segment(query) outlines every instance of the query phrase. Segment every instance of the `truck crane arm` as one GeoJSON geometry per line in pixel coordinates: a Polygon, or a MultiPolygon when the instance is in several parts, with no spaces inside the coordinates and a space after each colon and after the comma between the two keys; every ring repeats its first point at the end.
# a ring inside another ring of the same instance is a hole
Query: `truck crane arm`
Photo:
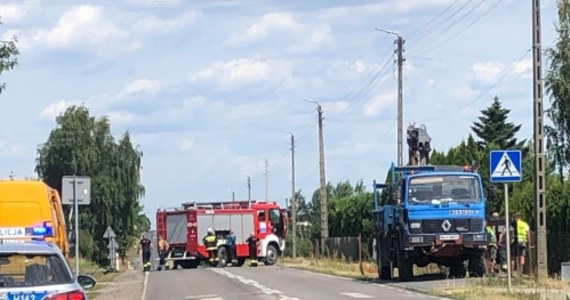
{"type": "Polygon", "coordinates": [[[421,166],[425,166],[429,164],[429,156],[431,149],[431,138],[428,134],[426,128],[423,124],[418,127],[415,126],[415,124],[409,124],[407,131],[407,140],[409,156],[409,160],[408,165],[413,166],[419,165],[421,166]]]}

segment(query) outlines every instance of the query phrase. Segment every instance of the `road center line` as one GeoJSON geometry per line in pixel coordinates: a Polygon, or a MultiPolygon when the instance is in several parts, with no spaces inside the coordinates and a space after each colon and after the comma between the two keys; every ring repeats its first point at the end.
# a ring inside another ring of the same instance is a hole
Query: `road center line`
{"type": "Polygon", "coordinates": [[[217,273],[225,276],[229,278],[237,280],[244,284],[252,286],[258,289],[262,292],[269,295],[272,294],[279,295],[279,300],[301,300],[298,298],[285,296],[281,291],[273,289],[266,287],[255,281],[251,279],[248,279],[242,276],[234,274],[228,271],[220,269],[208,269],[217,273]]]}
{"type": "Polygon", "coordinates": [[[149,272],[145,272],[143,286],[143,290],[141,298],[141,300],[145,300],[147,287],[148,282],[149,272]]]}

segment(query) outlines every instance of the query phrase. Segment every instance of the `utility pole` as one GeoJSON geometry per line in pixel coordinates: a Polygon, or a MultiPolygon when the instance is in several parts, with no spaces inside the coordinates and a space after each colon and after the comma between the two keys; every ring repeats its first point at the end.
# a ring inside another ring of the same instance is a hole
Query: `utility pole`
{"type": "Polygon", "coordinates": [[[283,131],[290,134],[291,144],[291,176],[292,194],[291,198],[292,214],[292,254],[293,258],[296,258],[296,227],[297,229],[296,220],[297,207],[296,203],[295,180],[295,141],[294,134],[289,131],[283,131]]]}
{"type": "Polygon", "coordinates": [[[320,174],[320,190],[321,226],[321,255],[325,255],[326,246],[326,242],[328,238],[329,231],[328,224],[328,209],[327,190],[325,174],[324,150],[323,129],[323,113],[321,105],[317,102],[313,100],[309,99],[305,99],[305,100],[316,104],[318,113],[319,154],[320,174]]]}
{"type": "Polygon", "coordinates": [[[265,202],[268,202],[269,186],[269,180],[268,161],[266,158],[262,158],[265,160],[265,173],[264,171],[265,179],[265,202]]]}
{"type": "Polygon", "coordinates": [[[398,122],[397,135],[397,162],[398,166],[403,166],[403,78],[402,74],[403,70],[403,64],[405,60],[403,56],[404,49],[403,48],[405,41],[398,33],[388,30],[380,29],[376,28],[376,30],[391,34],[396,36],[397,38],[395,42],[397,46],[397,50],[398,78],[398,92],[397,115],[398,122]]]}
{"type": "Polygon", "coordinates": [[[537,258],[537,276],[544,278],[548,277],[547,254],[546,223],[545,175],[544,164],[544,145],[543,118],[542,79],[541,72],[542,68],[541,51],[541,23],[540,0],[531,0],[532,4],[532,13],[533,71],[533,89],[534,135],[535,173],[534,184],[536,207],[536,224],[537,240],[536,244],[537,258]]]}
{"type": "Polygon", "coordinates": [[[319,136],[320,175],[321,195],[321,255],[325,255],[326,243],[328,236],[329,232],[328,227],[328,206],[327,191],[325,175],[324,149],[323,130],[323,115],[322,108],[320,104],[318,104],[319,136]]]}
{"type": "Polygon", "coordinates": [[[247,181],[248,195],[248,200],[250,203],[251,199],[251,185],[250,176],[245,176],[247,177],[247,181]]]}

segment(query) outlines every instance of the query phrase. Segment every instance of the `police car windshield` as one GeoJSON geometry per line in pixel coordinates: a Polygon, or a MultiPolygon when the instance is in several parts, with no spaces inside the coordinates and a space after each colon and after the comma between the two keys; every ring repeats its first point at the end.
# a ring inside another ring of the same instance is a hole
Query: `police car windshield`
{"type": "Polygon", "coordinates": [[[478,179],[474,176],[464,175],[448,175],[440,176],[431,176],[411,178],[410,181],[408,195],[409,203],[413,205],[420,205],[431,204],[435,205],[452,203],[459,204],[479,203],[481,199],[478,179]]]}
{"type": "Polygon", "coordinates": [[[59,256],[55,254],[44,253],[36,253],[32,254],[26,253],[0,253],[0,291],[4,288],[27,287],[48,286],[52,285],[69,284],[74,282],[74,278],[67,267],[66,262],[59,256]]]}

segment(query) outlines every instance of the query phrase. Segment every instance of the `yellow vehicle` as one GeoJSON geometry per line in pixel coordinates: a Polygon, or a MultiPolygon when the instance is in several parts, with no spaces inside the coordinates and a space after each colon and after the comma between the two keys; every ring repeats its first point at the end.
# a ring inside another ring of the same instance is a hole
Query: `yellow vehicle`
{"type": "Polygon", "coordinates": [[[58,191],[50,187],[42,181],[36,180],[0,180],[0,239],[4,238],[14,240],[43,240],[56,244],[67,258],[69,253],[69,243],[67,239],[65,220],[60,197],[58,191]]]}

